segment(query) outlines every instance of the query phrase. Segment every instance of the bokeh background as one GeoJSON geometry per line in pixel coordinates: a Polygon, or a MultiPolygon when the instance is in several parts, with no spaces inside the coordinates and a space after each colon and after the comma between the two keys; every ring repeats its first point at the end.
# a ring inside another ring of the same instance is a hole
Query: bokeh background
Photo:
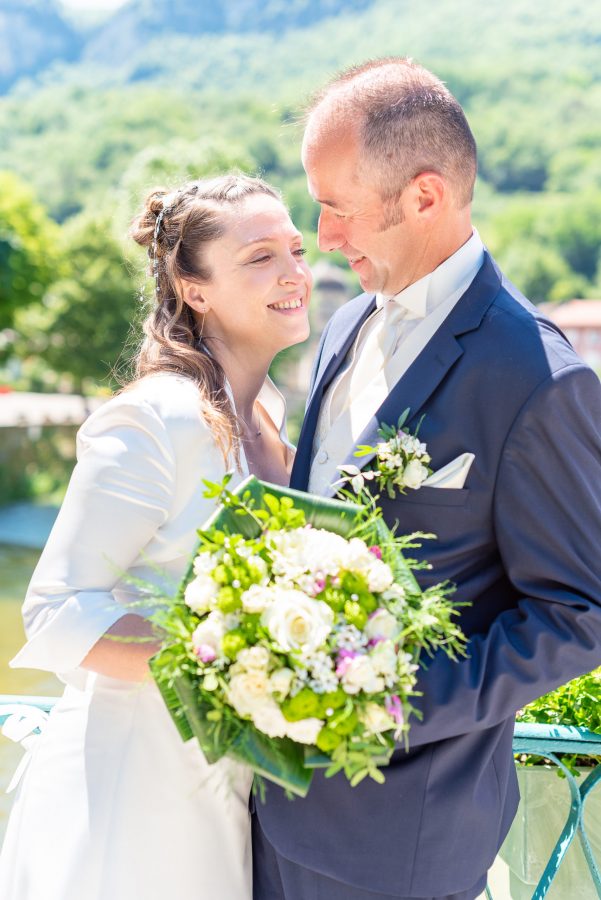
{"type": "MultiPolygon", "coordinates": [[[[480,150],[480,174],[475,200],[475,220],[482,237],[508,275],[534,302],[548,304],[594,367],[601,370],[601,230],[601,9],[598,0],[429,0],[170,0],[0,0],[0,693],[57,693],[60,685],[49,675],[8,670],[7,661],[23,639],[18,606],[72,468],[75,430],[90,408],[112,392],[135,347],[148,292],[141,253],[126,240],[129,220],[148,188],[235,167],[264,176],[282,189],[297,225],[303,230],[316,278],[312,339],[276,360],[273,372],[288,394],[293,433],[298,426],[312,353],[327,316],[357,288],[341,257],[321,258],[316,246],[317,207],[309,198],[299,157],[301,132],[298,121],[304,98],[336,70],[369,57],[411,55],[443,77],[465,108],[480,150]]],[[[4,745],[0,745],[0,768],[10,766],[4,745]]]]}

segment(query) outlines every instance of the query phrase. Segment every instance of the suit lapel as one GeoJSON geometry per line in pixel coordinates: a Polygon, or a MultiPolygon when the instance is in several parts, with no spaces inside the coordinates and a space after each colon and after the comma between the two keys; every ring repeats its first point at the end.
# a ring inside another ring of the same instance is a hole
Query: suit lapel
{"type": "Polygon", "coordinates": [[[291,475],[291,486],[306,491],[311,464],[311,453],[322,400],[325,391],[336,375],[344,361],[360,328],[376,307],[375,295],[364,299],[368,302],[358,303],[349,311],[336,335],[332,348],[324,356],[323,364],[317,371],[315,383],[307,408],[298,442],[298,447],[291,475]]]}
{"type": "MultiPolygon", "coordinates": [[[[383,424],[394,425],[405,408],[410,408],[409,427],[414,426],[422,408],[452,367],[464,352],[458,337],[478,328],[487,310],[497,295],[501,286],[500,276],[489,254],[485,253],[484,263],[469,288],[410,367],[393,388],[360,435],[357,444],[374,445],[378,440],[378,429],[383,424]]],[[[353,448],[340,463],[353,463],[362,468],[372,460],[374,454],[359,458],[355,457],[353,448]]]]}

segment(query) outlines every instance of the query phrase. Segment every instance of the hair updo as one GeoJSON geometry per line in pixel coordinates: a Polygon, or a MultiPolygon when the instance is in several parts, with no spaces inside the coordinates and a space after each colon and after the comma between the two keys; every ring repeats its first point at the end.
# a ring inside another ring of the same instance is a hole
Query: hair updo
{"type": "Polygon", "coordinates": [[[155,280],[155,304],[142,326],[145,336],[134,365],[135,380],[155,373],[172,372],[190,378],[197,386],[200,394],[202,412],[226,461],[233,455],[239,463],[240,428],[225,389],[226,378],[223,369],[204,344],[201,325],[194,312],[183,300],[182,280],[206,282],[212,276],[203,259],[203,246],[222,236],[226,227],[225,211],[253,195],[264,194],[283,202],[277,190],[258,178],[243,175],[232,174],[186,183],[177,190],[155,189],[147,195],[142,212],[133,219],[129,235],[148,251],[151,273],[155,280]]]}

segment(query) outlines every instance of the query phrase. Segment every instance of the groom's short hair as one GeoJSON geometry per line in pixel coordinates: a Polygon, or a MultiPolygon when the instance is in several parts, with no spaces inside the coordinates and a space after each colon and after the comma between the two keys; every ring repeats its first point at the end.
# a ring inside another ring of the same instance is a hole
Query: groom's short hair
{"type": "Polygon", "coordinates": [[[359,130],[362,163],[366,176],[377,184],[383,198],[389,200],[396,198],[415,176],[424,171],[435,171],[450,181],[458,206],[463,207],[472,200],[477,167],[476,143],[460,104],[438,77],[409,58],[391,57],[370,61],[350,68],[339,74],[314,96],[307,111],[309,120],[321,106],[327,106],[328,115],[333,116],[329,128],[346,125],[350,120],[359,130]]]}

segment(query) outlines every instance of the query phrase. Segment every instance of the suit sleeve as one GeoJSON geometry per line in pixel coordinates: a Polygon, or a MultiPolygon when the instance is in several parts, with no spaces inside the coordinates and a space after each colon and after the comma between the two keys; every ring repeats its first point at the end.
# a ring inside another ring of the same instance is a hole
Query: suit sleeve
{"type": "MultiPolygon", "coordinates": [[[[495,489],[494,518],[498,549],[508,578],[521,596],[517,606],[500,614],[486,634],[475,636],[468,645],[469,656],[456,663],[438,653],[419,677],[418,688],[423,693],[416,705],[422,710],[423,721],[414,720],[409,739],[412,747],[495,726],[536,698],[566,682],[601,665],[601,385],[592,371],[576,364],[554,374],[539,386],[519,413],[506,442],[495,489]]],[[[486,595],[476,601],[486,604],[486,595]]]]}
{"type": "Polygon", "coordinates": [[[90,417],[78,434],[78,459],[59,515],[32,579],[23,608],[23,614],[28,641],[10,664],[16,667],[28,667],[65,673],[77,667],[95,643],[128,609],[115,600],[112,591],[168,516],[173,495],[174,459],[164,424],[150,404],[143,400],[130,398],[127,392],[110,401],[90,417]]]}

